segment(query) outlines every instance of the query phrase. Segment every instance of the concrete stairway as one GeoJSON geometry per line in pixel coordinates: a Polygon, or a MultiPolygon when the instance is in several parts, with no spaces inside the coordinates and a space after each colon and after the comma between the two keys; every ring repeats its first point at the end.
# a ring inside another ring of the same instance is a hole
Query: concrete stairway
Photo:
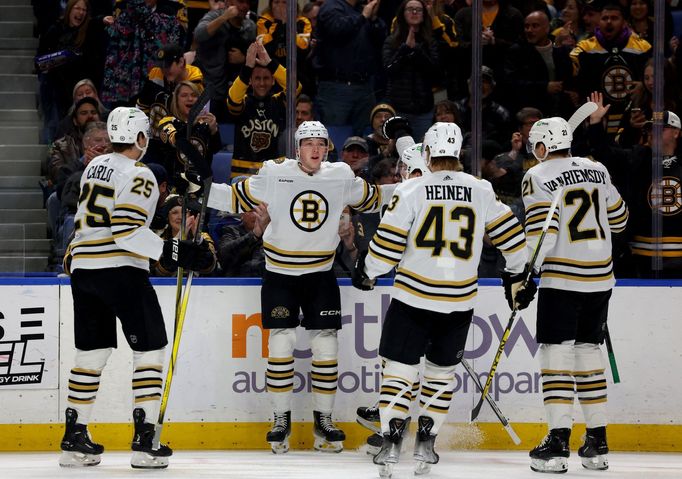
{"type": "Polygon", "coordinates": [[[43,205],[43,195],[38,183],[41,177],[41,166],[46,156],[46,146],[40,144],[41,123],[37,110],[38,81],[33,71],[33,59],[38,41],[32,37],[33,18],[30,0],[0,0],[0,273],[40,272],[46,269],[51,242],[47,237],[47,215],[43,205]]]}

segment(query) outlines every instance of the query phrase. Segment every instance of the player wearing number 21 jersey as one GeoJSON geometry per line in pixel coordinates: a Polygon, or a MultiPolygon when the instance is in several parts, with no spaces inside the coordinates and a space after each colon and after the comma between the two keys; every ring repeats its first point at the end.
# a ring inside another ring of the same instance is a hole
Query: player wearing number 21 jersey
{"type": "Polygon", "coordinates": [[[541,162],[527,172],[522,182],[522,192],[526,213],[526,234],[530,252],[534,250],[553,202],[557,204],[535,264],[541,275],[537,309],[536,338],[540,346],[538,355],[543,387],[543,401],[547,416],[549,433],[543,441],[530,452],[532,471],[558,473],[567,471],[574,399],[577,394],[586,424],[585,443],[577,450],[585,468],[603,470],[608,468],[606,435],[607,417],[606,413],[607,389],[603,358],[599,346],[605,339],[609,299],[615,282],[612,270],[611,232],[624,231],[628,216],[627,208],[604,166],[591,160],[572,156],[570,149],[572,141],[572,126],[562,118],[555,117],[537,121],[531,129],[529,136],[535,157],[541,162]]]}
{"type": "Polygon", "coordinates": [[[616,188],[612,185],[608,171],[602,164],[585,158],[566,157],[553,159],[534,166],[526,174],[522,183],[523,198],[526,212],[526,232],[528,244],[531,252],[537,242],[550,205],[556,194],[562,194],[536,264],[541,266],[541,287],[587,292],[611,290],[615,282],[612,270],[611,245],[611,232],[622,232],[625,228],[628,215],[626,206],[616,188]]]}

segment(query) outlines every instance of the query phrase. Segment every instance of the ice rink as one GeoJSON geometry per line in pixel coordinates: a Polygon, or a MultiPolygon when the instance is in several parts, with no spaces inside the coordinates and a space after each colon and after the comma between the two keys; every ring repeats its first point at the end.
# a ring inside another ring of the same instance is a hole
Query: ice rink
{"type": "MultiPolygon", "coordinates": [[[[174,454],[168,469],[155,471],[132,470],[129,465],[130,454],[126,452],[106,452],[99,466],[80,469],[62,468],[57,464],[59,453],[0,453],[0,477],[5,479],[104,478],[126,479],[187,478],[234,478],[315,479],[378,478],[377,468],[371,462],[371,457],[359,451],[344,451],[341,455],[301,451],[292,451],[280,456],[264,451],[181,451],[174,454]]],[[[502,479],[540,478],[549,476],[531,472],[527,452],[491,451],[442,452],[440,462],[425,479],[502,479]]],[[[682,478],[682,454],[663,454],[613,453],[609,455],[611,467],[608,471],[589,471],[582,468],[576,453],[569,460],[569,472],[561,477],[599,477],[617,479],[682,478]]],[[[414,478],[411,449],[403,452],[403,461],[395,467],[393,478],[414,478]]]]}

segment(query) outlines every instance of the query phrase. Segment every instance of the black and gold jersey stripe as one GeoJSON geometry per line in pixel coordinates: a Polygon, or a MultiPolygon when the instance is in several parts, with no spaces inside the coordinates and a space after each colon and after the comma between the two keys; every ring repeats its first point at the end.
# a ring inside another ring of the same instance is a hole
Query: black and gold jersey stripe
{"type": "MultiPolygon", "coordinates": [[[[550,202],[541,202],[530,205],[526,210],[525,228],[527,235],[536,235],[541,233],[543,226],[548,214],[551,204],[550,202]]],[[[554,211],[548,230],[548,233],[552,232],[557,233],[559,229],[559,214],[558,209],[554,211]]]]}
{"type": "Polygon", "coordinates": [[[542,277],[561,278],[576,281],[587,282],[604,281],[609,280],[613,277],[612,266],[612,258],[610,257],[603,261],[579,261],[571,259],[556,257],[546,257],[543,264],[542,277]]]}
{"type": "Polygon", "coordinates": [[[522,227],[513,213],[509,212],[496,220],[486,225],[486,231],[494,246],[504,251],[514,252],[526,247],[525,236],[522,227]]]}
{"type": "Polygon", "coordinates": [[[374,185],[367,182],[363,182],[363,187],[364,189],[362,199],[357,203],[353,205],[350,205],[350,207],[359,212],[377,209],[381,199],[380,193],[378,188],[374,185]]]}
{"type": "Polygon", "coordinates": [[[379,226],[372,241],[369,246],[369,253],[378,259],[394,266],[399,262],[406,247],[408,233],[402,229],[383,223],[379,226]]]}
{"type": "Polygon", "coordinates": [[[471,299],[477,295],[477,277],[470,278],[460,281],[434,280],[402,268],[398,268],[395,276],[394,286],[416,296],[424,298],[451,302],[466,301],[471,299]]]}
{"type": "Polygon", "coordinates": [[[612,232],[617,233],[623,232],[625,230],[629,216],[629,211],[621,197],[615,204],[607,208],[607,214],[610,228],[612,232]]]}
{"type": "Polygon", "coordinates": [[[269,243],[264,242],[263,246],[267,262],[283,268],[293,269],[317,267],[326,265],[333,261],[335,255],[335,251],[289,251],[278,248],[269,243]]]}

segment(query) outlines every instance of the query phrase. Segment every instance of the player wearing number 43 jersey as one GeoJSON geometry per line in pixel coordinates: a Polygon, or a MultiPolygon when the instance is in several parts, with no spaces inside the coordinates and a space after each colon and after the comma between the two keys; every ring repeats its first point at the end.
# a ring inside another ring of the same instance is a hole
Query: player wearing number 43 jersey
{"type": "Polygon", "coordinates": [[[461,130],[455,123],[436,123],[425,134],[422,153],[429,174],[403,182],[397,186],[367,251],[360,253],[353,275],[353,285],[364,290],[373,289],[375,278],[397,266],[391,301],[381,333],[379,353],[385,361],[379,404],[382,438],[381,451],[373,458],[381,477],[391,477],[393,465],[399,461],[403,436],[408,427],[413,385],[418,378],[420,359],[425,355],[425,366],[421,380],[420,405],[414,454],[416,474],[426,473],[440,459],[433,448],[436,436],[448,413],[455,389],[455,370],[463,355],[477,291],[477,270],[485,233],[502,252],[506,260],[506,280],[522,308],[527,306],[534,294],[534,283],[526,289],[521,280],[528,255],[523,229],[509,207],[497,200],[490,183],[463,172],[459,159],[462,142],[461,130]]]}
{"type": "Polygon", "coordinates": [[[338,353],[337,330],[341,328],[340,292],[332,267],[336,248],[340,240],[338,233],[339,223],[344,207],[348,205],[359,211],[378,210],[380,192],[375,187],[356,177],[346,163],[326,163],[328,148],[328,132],[320,122],[306,121],[301,124],[295,133],[297,160],[266,161],[258,174],[232,186],[213,184],[208,206],[233,213],[248,211],[262,203],[267,207],[271,222],[262,236],[266,260],[266,268],[261,291],[261,299],[263,327],[269,330],[269,355],[266,377],[268,390],[274,402],[274,424],[266,438],[275,453],[287,452],[291,425],[291,400],[294,382],[294,362],[293,353],[296,343],[296,327],[300,324],[310,331],[312,355],[312,377],[315,449],[339,452],[346,435],[334,425],[331,418],[338,381],[338,353]],[[299,311],[303,312],[303,321],[299,322],[299,311]]]}
{"type": "Polygon", "coordinates": [[[606,383],[603,360],[599,346],[604,341],[609,299],[615,280],[612,272],[611,245],[611,232],[622,232],[626,226],[628,210],[604,166],[588,159],[571,156],[572,128],[563,118],[541,119],[533,125],[529,137],[534,154],[541,162],[526,173],[522,183],[522,191],[526,214],[526,238],[531,252],[537,243],[551,204],[558,194],[559,200],[537,260],[541,274],[537,313],[537,341],[541,344],[539,354],[543,387],[544,403],[548,419],[549,433],[543,442],[530,452],[532,469],[538,472],[563,472],[567,471],[568,441],[571,433],[574,396],[576,392],[588,427],[585,442],[578,452],[585,467],[591,469],[604,469],[608,467],[606,433],[606,383]]]}

